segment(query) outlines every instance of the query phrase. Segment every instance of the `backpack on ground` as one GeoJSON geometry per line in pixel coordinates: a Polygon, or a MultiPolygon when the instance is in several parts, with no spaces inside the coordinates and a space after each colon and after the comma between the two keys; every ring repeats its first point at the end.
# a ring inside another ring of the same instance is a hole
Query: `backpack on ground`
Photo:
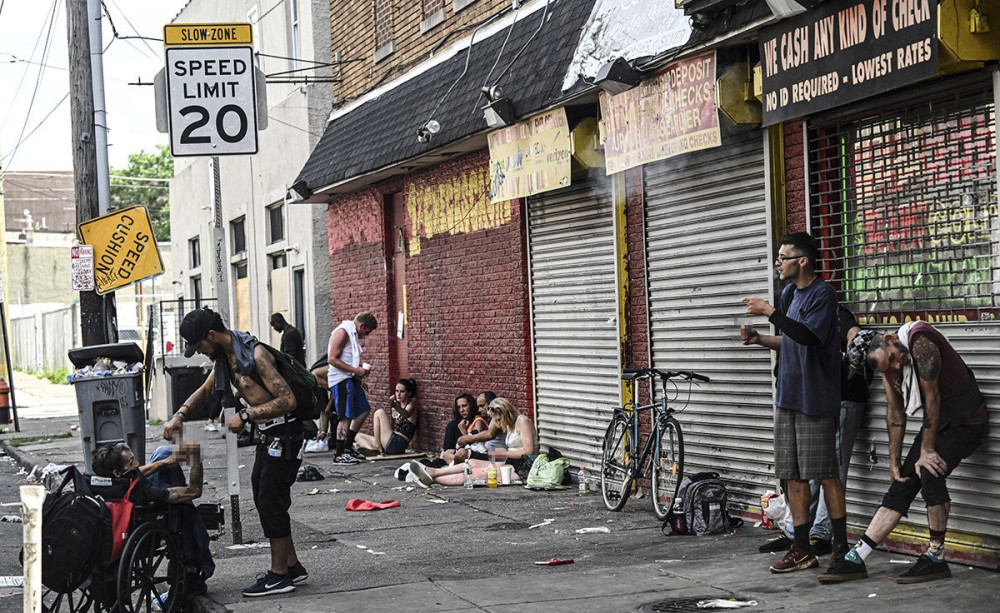
{"type": "MultiPolygon", "coordinates": [[[[313,420],[319,417],[327,401],[326,390],[317,383],[314,375],[301,364],[289,355],[264,343],[256,343],[268,350],[274,358],[277,372],[284,378],[291,388],[296,400],[295,417],[300,420],[313,420]]],[[[250,376],[263,388],[263,384],[255,370],[250,376]]]]}
{"type": "Polygon", "coordinates": [[[68,593],[79,587],[98,567],[108,561],[111,551],[112,529],[111,514],[105,502],[99,497],[85,494],[80,473],[73,465],[64,470],[66,474],[60,486],[53,492],[47,494],[42,508],[42,534],[41,553],[43,585],[59,593],[68,593]],[[75,489],[66,491],[66,487],[72,479],[75,489]]]}
{"type": "Polygon", "coordinates": [[[733,523],[728,512],[728,493],[725,485],[719,478],[719,474],[714,472],[702,472],[683,479],[679,486],[674,505],[663,524],[664,532],[669,525],[672,534],[683,534],[706,535],[726,533],[733,523]]]}

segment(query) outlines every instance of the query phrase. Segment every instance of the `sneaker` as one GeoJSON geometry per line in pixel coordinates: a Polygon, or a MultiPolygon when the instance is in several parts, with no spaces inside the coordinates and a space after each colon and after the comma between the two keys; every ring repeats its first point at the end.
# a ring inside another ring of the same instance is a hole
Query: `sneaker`
{"type": "Polygon", "coordinates": [[[298,585],[306,583],[308,579],[308,572],[300,562],[298,562],[293,566],[288,567],[287,574],[293,585],[298,585]]]}
{"type": "Polygon", "coordinates": [[[295,589],[289,574],[281,575],[276,574],[269,570],[268,572],[258,576],[256,582],[242,591],[242,595],[246,597],[257,597],[290,592],[294,591],[295,589]]]}
{"type": "Polygon", "coordinates": [[[360,463],[360,461],[345,452],[345,453],[334,458],[332,464],[335,465],[356,465],[360,463]]]}
{"type": "Polygon", "coordinates": [[[818,566],[818,559],[813,555],[793,547],[780,561],[770,566],[771,573],[785,573],[812,568],[818,566]]]}
{"type": "Polygon", "coordinates": [[[853,562],[844,558],[841,558],[823,574],[818,577],[819,582],[824,583],[836,583],[867,578],[868,576],[867,570],[863,561],[859,563],[853,562]]]}
{"type": "Polygon", "coordinates": [[[433,478],[427,473],[422,464],[416,461],[411,461],[409,466],[410,474],[415,476],[419,481],[421,483],[426,486],[431,486],[433,483],[433,478]]]}
{"type": "Polygon", "coordinates": [[[840,547],[833,547],[831,553],[828,563],[828,569],[832,569],[844,560],[846,554],[850,551],[850,547],[844,546],[840,547]]]}
{"type": "Polygon", "coordinates": [[[817,556],[830,554],[832,551],[832,544],[830,540],[814,537],[810,537],[810,544],[813,555],[817,556]]]}
{"type": "Polygon", "coordinates": [[[357,448],[352,448],[345,451],[345,455],[347,455],[355,459],[360,463],[361,462],[367,461],[367,457],[363,454],[358,451],[357,448]]]}
{"type": "Polygon", "coordinates": [[[759,546],[759,552],[766,553],[782,551],[786,551],[790,549],[793,542],[791,538],[787,537],[783,532],[778,537],[769,540],[759,546]]]}
{"type": "Polygon", "coordinates": [[[921,555],[911,569],[903,573],[896,578],[896,583],[901,584],[908,584],[919,583],[941,579],[948,578],[952,576],[949,566],[944,560],[933,560],[925,555],[921,555]]]}

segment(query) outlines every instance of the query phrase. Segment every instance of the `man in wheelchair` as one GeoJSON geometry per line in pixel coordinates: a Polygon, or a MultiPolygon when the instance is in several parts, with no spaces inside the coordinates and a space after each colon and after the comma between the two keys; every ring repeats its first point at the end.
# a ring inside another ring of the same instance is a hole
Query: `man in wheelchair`
{"type": "Polygon", "coordinates": [[[130,500],[138,506],[168,504],[173,528],[179,531],[186,573],[185,594],[189,597],[207,592],[206,580],[214,574],[215,564],[210,553],[208,532],[192,501],[200,497],[203,489],[203,466],[200,447],[193,443],[183,443],[177,454],[173,454],[169,446],[161,446],[153,453],[148,464],[140,466],[128,444],[119,443],[95,451],[92,460],[92,469],[97,476],[110,478],[110,484],[95,487],[95,480],[91,480],[90,489],[108,499],[119,499],[125,496],[133,480],[138,479],[129,496],[130,500]],[[190,481],[186,482],[179,463],[185,460],[190,464],[190,481]]]}

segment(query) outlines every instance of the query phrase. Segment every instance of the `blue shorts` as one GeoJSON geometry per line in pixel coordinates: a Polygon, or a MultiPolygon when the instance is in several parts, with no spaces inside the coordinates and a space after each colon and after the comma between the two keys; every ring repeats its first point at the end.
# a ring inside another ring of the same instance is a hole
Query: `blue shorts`
{"type": "Polygon", "coordinates": [[[360,383],[353,378],[349,378],[338,383],[330,389],[334,402],[335,411],[340,418],[353,419],[371,410],[366,394],[360,383]]]}

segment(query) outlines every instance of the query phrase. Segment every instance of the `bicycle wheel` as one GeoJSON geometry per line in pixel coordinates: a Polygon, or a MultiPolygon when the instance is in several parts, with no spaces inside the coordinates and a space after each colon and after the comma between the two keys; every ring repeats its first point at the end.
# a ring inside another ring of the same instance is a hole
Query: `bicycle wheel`
{"type": "Polygon", "coordinates": [[[659,439],[656,452],[652,465],[652,499],[654,513],[659,520],[665,519],[673,505],[679,483],[683,477],[683,464],[684,458],[683,439],[679,423],[672,417],[668,417],[661,425],[658,433],[659,439]]]}
{"type": "Polygon", "coordinates": [[[629,418],[621,413],[616,413],[611,422],[604,437],[602,457],[601,482],[602,495],[606,508],[612,511],[618,511],[622,509],[630,495],[635,471],[634,463],[635,459],[630,449],[631,427],[629,418]]]}

